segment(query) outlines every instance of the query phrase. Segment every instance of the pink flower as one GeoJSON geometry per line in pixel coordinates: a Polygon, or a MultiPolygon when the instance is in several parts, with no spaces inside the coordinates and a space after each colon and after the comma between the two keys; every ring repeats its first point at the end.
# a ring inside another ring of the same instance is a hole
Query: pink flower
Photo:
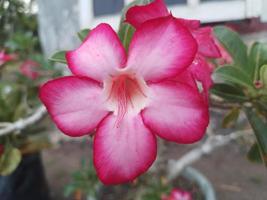
{"type": "MultiPolygon", "coordinates": [[[[200,28],[200,20],[189,20],[180,18],[176,18],[176,20],[183,24],[183,25],[189,29],[196,40],[198,44],[198,51],[192,66],[188,68],[188,73],[191,73],[196,80],[202,83],[205,95],[208,95],[208,89],[212,86],[213,82],[212,83],[211,75],[212,71],[209,69],[209,65],[205,59],[206,58],[218,58],[221,56],[218,48],[215,43],[214,38],[213,31],[211,27],[206,27],[200,28]]],[[[126,14],[126,21],[132,25],[137,28],[143,23],[149,20],[154,19],[165,16],[169,16],[170,14],[163,0],[154,0],[152,3],[145,5],[131,7],[126,14]]]]}
{"type": "Polygon", "coordinates": [[[21,74],[22,74],[30,79],[34,80],[35,79],[39,77],[39,72],[37,70],[40,65],[36,62],[31,60],[27,60],[25,61],[21,64],[20,69],[21,74]]]}
{"type": "Polygon", "coordinates": [[[191,143],[201,139],[209,122],[208,107],[196,87],[186,84],[186,76],[181,76],[178,81],[170,80],[173,76],[178,77],[192,62],[196,54],[197,44],[188,30],[171,16],[167,16],[146,22],[139,26],[134,34],[127,55],[117,35],[108,24],[101,24],[92,30],[80,47],[72,51],[67,52],[66,57],[68,65],[73,75],[50,81],[42,86],[40,92],[40,98],[47,108],[52,118],[60,130],[70,136],[75,137],[90,134],[95,129],[93,149],[94,164],[98,175],[101,181],[106,184],[116,184],[131,181],[148,169],[156,158],[157,147],[156,136],[179,143],[191,143]]]}
{"type": "Polygon", "coordinates": [[[0,66],[4,64],[9,61],[14,60],[16,56],[13,54],[6,54],[4,50],[1,50],[0,53],[0,66]]]}
{"type": "Polygon", "coordinates": [[[186,191],[178,189],[173,189],[171,192],[170,196],[163,196],[161,200],[192,200],[192,197],[190,193],[186,191]]]}

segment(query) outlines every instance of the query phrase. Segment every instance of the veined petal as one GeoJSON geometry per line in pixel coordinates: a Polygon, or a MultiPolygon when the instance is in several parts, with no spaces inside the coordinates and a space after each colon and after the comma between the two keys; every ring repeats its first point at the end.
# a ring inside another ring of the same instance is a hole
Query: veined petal
{"type": "Polygon", "coordinates": [[[197,45],[189,30],[171,16],[160,18],[150,20],[142,24],[139,29],[135,32],[129,48],[129,57],[125,68],[136,73],[142,77],[147,81],[157,82],[167,78],[173,77],[186,68],[191,64],[195,56],[197,49],[197,45]]]}
{"type": "Polygon", "coordinates": [[[145,5],[135,6],[129,8],[126,14],[126,19],[125,21],[129,23],[136,28],[140,27],[140,25],[146,21],[157,18],[162,17],[170,15],[169,14],[168,10],[163,0],[154,0],[153,2],[145,5]]]}
{"type": "Polygon", "coordinates": [[[104,108],[103,103],[102,94],[102,90],[98,83],[87,78],[81,78],[69,76],[53,80],[48,82],[41,87],[39,97],[46,107],[53,120],[56,124],[59,129],[66,134],[74,137],[89,134],[108,113],[104,108]]]}
{"type": "Polygon", "coordinates": [[[91,31],[80,47],[75,50],[67,52],[66,57],[68,65],[73,74],[81,76],[87,76],[93,79],[101,82],[109,75],[115,74],[117,68],[123,67],[126,61],[126,54],[124,49],[118,37],[112,28],[107,24],[101,24],[91,31]]]}
{"type": "Polygon", "coordinates": [[[149,87],[151,91],[150,97],[150,104],[142,111],[142,115],[144,123],[154,132],[161,137],[167,140],[173,141],[179,143],[192,143],[200,140],[203,136],[208,125],[209,121],[208,106],[199,93],[194,89],[184,84],[169,82],[163,82],[156,84],[150,84],[149,87]]]}
{"type": "Polygon", "coordinates": [[[214,39],[212,27],[203,27],[205,28],[200,28],[192,32],[198,44],[198,52],[204,56],[206,57],[215,58],[219,58],[221,55],[219,49],[216,44],[214,39]]]}
{"type": "Polygon", "coordinates": [[[148,169],[156,158],[156,141],[155,136],[151,133],[149,129],[144,126],[142,119],[140,115],[132,116],[127,115],[121,120],[119,124],[116,123],[117,117],[113,115],[110,115],[106,118],[105,118],[98,128],[94,141],[94,163],[99,179],[105,184],[117,184],[131,181],[148,169]]]}

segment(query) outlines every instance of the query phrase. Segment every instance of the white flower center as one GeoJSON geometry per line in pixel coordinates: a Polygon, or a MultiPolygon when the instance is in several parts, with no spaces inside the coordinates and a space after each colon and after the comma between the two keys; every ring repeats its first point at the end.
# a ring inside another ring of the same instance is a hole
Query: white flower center
{"type": "Polygon", "coordinates": [[[114,113],[114,115],[117,115],[117,122],[122,120],[126,113],[131,115],[131,114],[135,115],[139,113],[147,104],[148,100],[147,96],[148,94],[148,87],[145,82],[141,77],[137,77],[134,73],[121,73],[116,76],[110,77],[104,81],[104,94],[106,98],[106,105],[108,109],[114,113]]]}

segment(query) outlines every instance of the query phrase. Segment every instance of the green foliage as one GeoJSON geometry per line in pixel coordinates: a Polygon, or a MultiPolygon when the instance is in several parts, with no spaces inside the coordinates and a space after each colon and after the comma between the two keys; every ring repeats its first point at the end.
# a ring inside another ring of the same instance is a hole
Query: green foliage
{"type": "Polygon", "coordinates": [[[254,161],[259,160],[259,153],[260,151],[261,158],[267,166],[267,94],[267,44],[258,42],[255,42],[249,50],[238,34],[225,27],[219,26],[215,28],[215,33],[219,40],[231,55],[234,61],[233,66],[220,66],[215,72],[215,77],[224,83],[216,83],[210,92],[224,99],[224,102],[231,103],[235,103],[239,107],[234,107],[225,117],[223,123],[224,127],[226,127],[230,124],[236,121],[239,114],[239,109],[242,109],[245,113],[257,139],[257,144],[253,145],[248,154],[248,158],[254,161]]]}
{"type": "Polygon", "coordinates": [[[245,108],[245,112],[248,119],[253,129],[257,139],[258,146],[260,150],[262,159],[266,166],[267,166],[267,126],[266,117],[265,119],[262,117],[255,111],[251,108],[245,108]]]}
{"type": "Polygon", "coordinates": [[[251,74],[253,69],[252,68],[248,63],[247,48],[247,47],[242,40],[239,35],[235,32],[224,26],[217,26],[214,28],[214,32],[216,36],[221,43],[230,54],[232,56],[234,63],[235,66],[242,69],[242,70],[248,72],[246,73],[251,74]]]}
{"type": "Polygon", "coordinates": [[[234,108],[230,110],[231,111],[227,113],[223,120],[222,125],[223,128],[227,128],[231,126],[235,125],[236,122],[238,118],[240,113],[240,109],[238,107],[234,107],[234,108]]]}
{"type": "Polygon", "coordinates": [[[267,44],[265,43],[263,43],[255,42],[252,46],[250,50],[249,57],[250,65],[253,66],[255,72],[250,74],[255,78],[253,79],[257,79],[259,78],[259,74],[258,73],[261,66],[267,63],[267,44]]]}
{"type": "Polygon", "coordinates": [[[256,143],[254,143],[250,149],[247,155],[247,158],[252,162],[258,163],[262,163],[262,161],[259,145],[256,143]]]}
{"type": "Polygon", "coordinates": [[[65,56],[66,52],[67,51],[58,51],[60,52],[56,52],[55,55],[54,53],[50,59],[52,61],[65,64],[67,63],[66,60],[65,56]]]}
{"type": "Polygon", "coordinates": [[[145,192],[142,197],[142,200],[161,200],[161,196],[164,194],[168,194],[170,193],[172,189],[172,186],[173,185],[164,183],[164,180],[160,179],[162,180],[156,180],[150,183],[146,188],[145,192]]]}
{"type": "Polygon", "coordinates": [[[21,155],[20,151],[16,148],[13,147],[9,144],[7,144],[4,148],[4,152],[0,157],[0,175],[5,176],[9,175],[16,169],[19,164],[21,160],[21,155]]]}
{"type": "Polygon", "coordinates": [[[252,88],[253,88],[253,83],[251,78],[241,69],[234,66],[221,66],[223,67],[219,67],[215,72],[215,76],[216,76],[221,79],[230,84],[239,85],[243,87],[252,88]]]}
{"type": "Polygon", "coordinates": [[[20,104],[20,103],[22,100],[23,96],[23,92],[20,86],[14,83],[10,82],[4,82],[4,81],[0,83],[0,121],[7,121],[11,122],[15,120],[16,116],[16,109],[20,104]]]}
{"type": "Polygon", "coordinates": [[[90,31],[90,29],[84,29],[80,31],[77,33],[77,34],[80,40],[82,41],[86,38],[90,31]]]}
{"type": "Polygon", "coordinates": [[[226,101],[233,102],[241,102],[239,103],[245,102],[248,100],[248,96],[247,98],[244,93],[240,88],[230,85],[223,83],[217,83],[211,88],[210,92],[226,100],[226,101]]]}
{"type": "Polygon", "coordinates": [[[65,186],[64,191],[64,196],[68,197],[78,191],[83,192],[81,193],[87,196],[96,197],[98,189],[99,189],[100,185],[100,183],[93,167],[93,165],[92,163],[88,163],[84,160],[86,159],[82,159],[81,164],[81,169],[77,171],[75,171],[72,175],[72,182],[65,186]]]}
{"type": "Polygon", "coordinates": [[[261,66],[260,71],[260,80],[262,81],[263,85],[264,88],[267,89],[267,64],[263,64],[265,65],[261,66]]]}
{"type": "Polygon", "coordinates": [[[29,49],[30,50],[40,51],[40,46],[37,39],[38,35],[37,28],[38,30],[37,24],[37,20],[36,15],[31,12],[32,8],[32,3],[27,4],[24,0],[5,0],[0,2],[0,46],[9,48],[13,51],[20,51],[26,48],[28,53],[29,49]]]}
{"type": "Polygon", "coordinates": [[[128,51],[129,45],[135,31],[135,28],[131,25],[127,23],[125,23],[125,15],[128,9],[133,6],[135,5],[139,5],[146,4],[150,2],[149,0],[136,0],[132,2],[123,9],[120,21],[120,24],[118,34],[120,39],[126,50],[127,51],[128,51]]]}

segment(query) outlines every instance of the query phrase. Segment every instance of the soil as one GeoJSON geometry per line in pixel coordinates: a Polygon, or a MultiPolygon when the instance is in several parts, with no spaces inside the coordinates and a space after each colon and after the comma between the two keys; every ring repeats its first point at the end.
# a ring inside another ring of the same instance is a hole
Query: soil
{"type": "MultiPolygon", "coordinates": [[[[217,149],[210,154],[203,157],[192,165],[206,176],[214,186],[218,200],[267,200],[267,171],[263,164],[259,164],[253,163],[247,160],[246,155],[249,149],[247,144],[242,140],[237,140],[217,149]]],[[[74,198],[67,198],[63,196],[63,190],[65,185],[70,182],[72,172],[80,168],[81,164],[81,158],[88,156],[91,148],[91,144],[82,139],[76,139],[68,142],[64,142],[57,148],[45,150],[43,152],[43,158],[48,181],[51,189],[51,194],[54,200],[70,200],[74,198]]],[[[195,145],[181,145],[169,142],[166,142],[167,146],[165,153],[167,158],[174,159],[179,159],[180,157],[191,149],[195,147],[195,145]]],[[[222,129],[220,125],[221,119],[225,113],[219,112],[211,112],[211,119],[210,123],[212,128],[216,130],[216,133],[222,134],[226,134],[233,131],[232,129],[222,129]]],[[[130,191],[125,186],[116,188],[121,193],[126,193],[130,191]]],[[[120,197],[113,198],[111,197],[102,200],[127,200],[120,197]]],[[[247,125],[243,123],[239,123],[243,127],[247,125]]],[[[112,192],[112,187],[107,190],[112,192]]],[[[199,198],[195,198],[194,200],[199,200],[199,198]]],[[[241,121],[243,121],[241,115],[241,121]]]]}
{"type": "MultiPolygon", "coordinates": [[[[203,158],[192,166],[199,170],[212,182],[215,189],[218,200],[267,200],[267,172],[263,165],[249,162],[246,158],[246,152],[243,146],[238,143],[234,142],[217,150],[210,155],[203,158]]],[[[74,171],[80,168],[80,160],[82,156],[84,156],[86,151],[89,151],[89,145],[84,148],[81,142],[75,141],[62,143],[63,144],[58,148],[45,150],[43,153],[43,158],[47,176],[51,191],[52,196],[54,200],[73,199],[64,197],[63,194],[64,185],[70,181],[70,174],[74,171]]],[[[179,158],[192,147],[185,145],[169,144],[168,153],[171,158],[179,158]]]]}

